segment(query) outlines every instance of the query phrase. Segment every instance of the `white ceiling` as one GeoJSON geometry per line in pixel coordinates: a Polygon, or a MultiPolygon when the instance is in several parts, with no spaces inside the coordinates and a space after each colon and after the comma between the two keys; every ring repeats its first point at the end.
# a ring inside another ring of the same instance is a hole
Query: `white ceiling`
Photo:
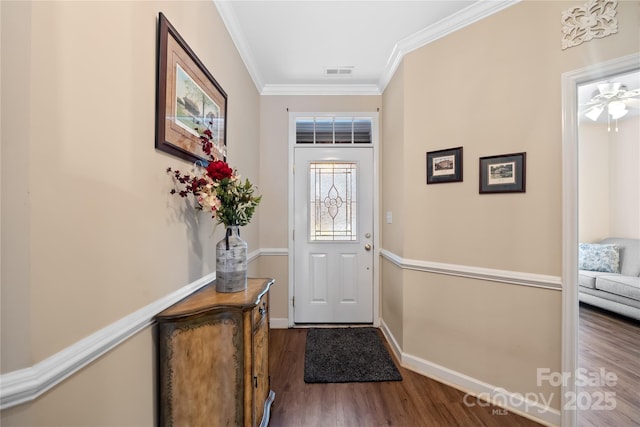
{"type": "Polygon", "coordinates": [[[409,52],[513,4],[518,0],[338,0],[214,0],[226,26],[261,94],[381,94],[388,83],[404,55],[409,52]],[[327,76],[324,71],[329,67],[350,67],[351,75],[327,76]]]}

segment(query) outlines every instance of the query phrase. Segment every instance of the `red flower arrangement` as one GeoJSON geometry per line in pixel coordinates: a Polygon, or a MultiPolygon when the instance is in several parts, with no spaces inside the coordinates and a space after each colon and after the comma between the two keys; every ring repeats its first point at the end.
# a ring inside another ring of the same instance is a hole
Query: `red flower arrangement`
{"type": "Polygon", "coordinates": [[[183,174],[177,170],[173,170],[169,167],[167,171],[173,178],[177,188],[171,190],[170,194],[177,194],[182,197],[186,197],[190,194],[194,195],[198,204],[197,209],[207,212],[211,212],[213,218],[226,226],[243,226],[249,223],[257,206],[261,200],[261,196],[254,196],[255,188],[248,179],[242,182],[236,170],[232,169],[225,161],[213,159],[211,154],[212,142],[212,133],[207,129],[201,134],[200,139],[203,150],[212,160],[206,165],[195,163],[190,174],[183,174]]]}

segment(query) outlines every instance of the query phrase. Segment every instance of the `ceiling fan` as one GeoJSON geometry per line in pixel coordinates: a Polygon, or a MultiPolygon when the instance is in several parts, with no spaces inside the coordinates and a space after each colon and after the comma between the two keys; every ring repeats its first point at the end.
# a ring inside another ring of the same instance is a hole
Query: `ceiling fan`
{"type": "Polygon", "coordinates": [[[597,85],[597,90],[593,92],[592,97],[584,106],[587,108],[582,113],[591,120],[596,121],[604,111],[606,111],[608,120],[612,119],[616,120],[624,116],[629,112],[628,107],[635,108],[640,108],[640,89],[628,90],[627,86],[620,83],[605,82],[597,85]]]}

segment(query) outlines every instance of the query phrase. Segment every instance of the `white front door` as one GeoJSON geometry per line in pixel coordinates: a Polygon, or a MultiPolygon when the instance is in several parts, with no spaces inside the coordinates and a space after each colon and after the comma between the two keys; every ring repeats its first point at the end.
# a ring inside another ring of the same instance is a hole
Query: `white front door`
{"type": "Polygon", "coordinates": [[[294,323],[373,323],[373,150],[369,147],[353,147],[327,148],[320,146],[308,147],[296,147],[294,151],[295,176],[294,181],[294,323]]]}

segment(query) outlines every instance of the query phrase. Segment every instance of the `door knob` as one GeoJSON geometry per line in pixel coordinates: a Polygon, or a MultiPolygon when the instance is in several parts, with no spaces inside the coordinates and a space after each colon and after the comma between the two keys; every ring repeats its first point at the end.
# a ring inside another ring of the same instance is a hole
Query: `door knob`
{"type": "Polygon", "coordinates": [[[367,244],[364,245],[364,249],[367,251],[370,251],[372,247],[371,245],[367,243],[367,244]]]}

